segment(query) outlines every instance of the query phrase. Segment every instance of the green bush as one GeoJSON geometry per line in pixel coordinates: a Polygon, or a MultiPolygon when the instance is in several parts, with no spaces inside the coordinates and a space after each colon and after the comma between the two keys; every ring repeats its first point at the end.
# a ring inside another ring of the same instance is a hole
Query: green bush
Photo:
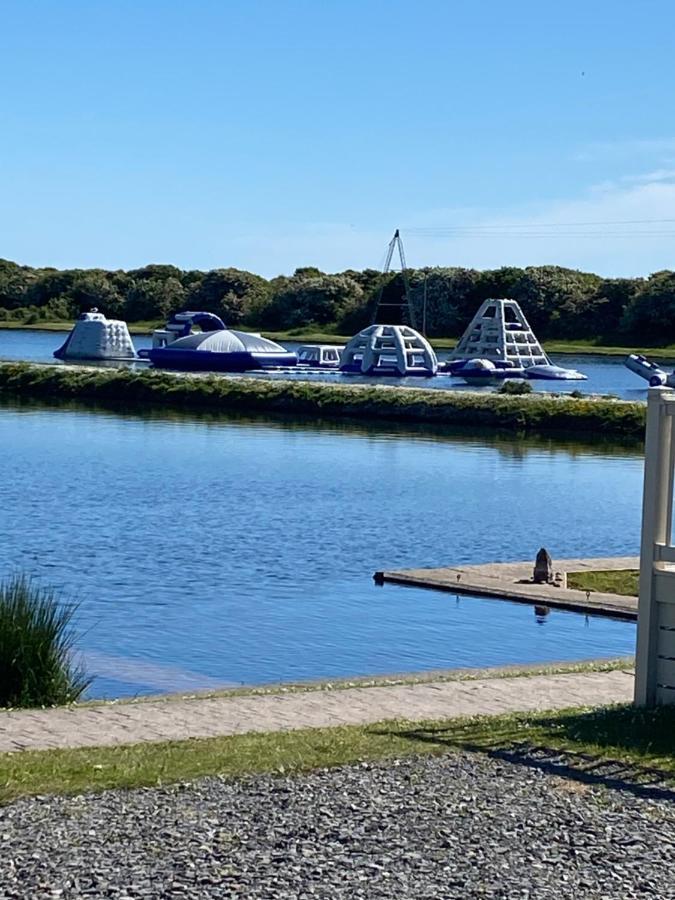
{"type": "Polygon", "coordinates": [[[16,575],[0,583],[0,707],[39,707],[69,703],[78,699],[90,683],[81,670],[73,665],[71,655],[74,636],[70,626],[76,607],[61,603],[52,590],[40,587],[26,576],[16,575]]]}
{"type": "Polygon", "coordinates": [[[501,386],[498,392],[501,394],[514,395],[522,395],[531,393],[533,389],[529,382],[516,379],[506,379],[501,386]]]}

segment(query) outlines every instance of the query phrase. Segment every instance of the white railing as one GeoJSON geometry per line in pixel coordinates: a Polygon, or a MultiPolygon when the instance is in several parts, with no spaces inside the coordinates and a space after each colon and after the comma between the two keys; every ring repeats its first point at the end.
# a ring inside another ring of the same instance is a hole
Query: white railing
{"type": "Polygon", "coordinates": [[[675,704],[675,546],[673,542],[673,496],[675,461],[675,391],[662,387],[649,388],[648,397],[640,566],[635,698],[636,705],[675,704]]]}

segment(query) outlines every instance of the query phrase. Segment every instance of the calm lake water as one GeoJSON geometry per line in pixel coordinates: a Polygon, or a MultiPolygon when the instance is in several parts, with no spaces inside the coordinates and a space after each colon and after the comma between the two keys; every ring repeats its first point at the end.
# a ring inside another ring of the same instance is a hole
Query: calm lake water
{"type": "MultiPolygon", "coordinates": [[[[580,390],[586,393],[611,394],[626,399],[645,400],[647,395],[647,383],[625,368],[622,358],[590,355],[552,355],[552,361],[565,367],[578,369],[589,377],[587,381],[556,382],[536,381],[529,382],[535,390],[565,392],[580,390]]],[[[23,360],[41,362],[54,362],[53,353],[64,341],[67,333],[42,331],[0,330],[0,359],[23,360]]],[[[459,379],[443,376],[432,379],[378,379],[379,383],[403,384],[436,389],[495,391],[496,387],[471,388],[459,379]]],[[[255,377],[332,381],[341,380],[350,383],[361,380],[372,384],[372,380],[329,372],[311,374],[302,371],[292,374],[246,373],[255,377]]],[[[151,346],[151,338],[147,336],[134,336],[133,340],[137,350],[151,346]]],[[[291,350],[297,348],[297,343],[285,341],[284,345],[291,350]]],[[[439,359],[447,359],[449,351],[439,351],[439,359]]]]}
{"type": "Polygon", "coordinates": [[[416,589],[373,585],[372,574],[378,569],[532,558],[543,543],[555,557],[636,553],[638,549],[642,460],[633,450],[463,436],[412,428],[356,426],[238,419],[214,416],[142,415],[5,403],[0,406],[0,429],[4,475],[0,492],[0,576],[22,568],[79,600],[79,648],[94,679],[92,697],[206,688],[218,685],[613,656],[633,652],[633,624],[558,612],[538,622],[531,607],[416,589]]]}

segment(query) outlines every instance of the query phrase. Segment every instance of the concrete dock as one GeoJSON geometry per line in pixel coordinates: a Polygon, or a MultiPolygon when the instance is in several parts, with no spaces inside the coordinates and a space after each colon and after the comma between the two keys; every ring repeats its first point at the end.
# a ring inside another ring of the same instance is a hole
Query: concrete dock
{"type": "MultiPolygon", "coordinates": [[[[379,584],[384,582],[500,599],[596,615],[633,620],[637,619],[637,598],[598,592],[588,592],[550,584],[536,584],[532,582],[533,562],[493,563],[480,565],[410,569],[376,572],[374,578],[379,584]]],[[[588,570],[618,570],[639,568],[639,557],[609,557],[604,558],[568,559],[554,561],[554,570],[563,574],[588,570]]]]}

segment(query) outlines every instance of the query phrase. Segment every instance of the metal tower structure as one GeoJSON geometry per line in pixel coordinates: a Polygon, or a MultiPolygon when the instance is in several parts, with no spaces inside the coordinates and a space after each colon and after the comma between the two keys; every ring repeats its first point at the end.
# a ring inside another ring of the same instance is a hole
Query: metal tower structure
{"type": "Polygon", "coordinates": [[[372,324],[409,324],[412,328],[416,328],[415,314],[410,298],[410,287],[407,272],[407,267],[403,245],[398,228],[388,246],[383,272],[382,281],[378,293],[372,320],[372,324]],[[388,298],[386,303],[383,299],[386,284],[386,275],[390,272],[392,259],[396,249],[398,252],[404,289],[403,297],[394,301],[388,298]],[[384,322],[378,323],[378,317],[381,309],[386,313],[384,322]]]}

